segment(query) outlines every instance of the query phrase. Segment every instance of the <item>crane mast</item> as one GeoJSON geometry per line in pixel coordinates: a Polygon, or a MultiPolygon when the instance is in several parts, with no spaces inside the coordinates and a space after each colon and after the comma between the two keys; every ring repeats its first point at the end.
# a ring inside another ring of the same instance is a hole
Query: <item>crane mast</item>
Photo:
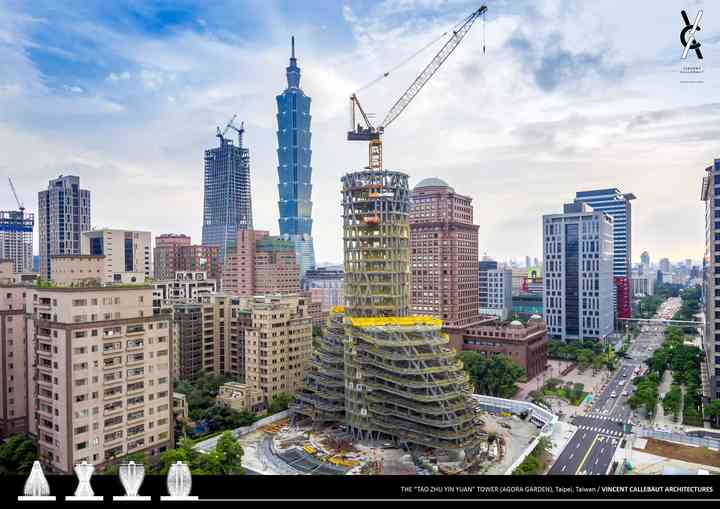
{"type": "Polygon", "coordinates": [[[389,110],[381,124],[377,127],[373,126],[361,105],[355,92],[350,96],[351,120],[351,129],[346,136],[349,141],[369,141],[369,170],[382,170],[383,166],[382,159],[382,140],[380,136],[384,133],[384,129],[397,119],[457,47],[469,31],[475,21],[487,11],[487,7],[483,5],[466,18],[457,29],[453,30],[450,38],[389,110]],[[363,121],[364,126],[357,122],[356,113],[358,111],[363,121]]]}
{"type": "Polygon", "coordinates": [[[8,177],[8,180],[13,194],[15,198],[18,205],[20,211],[23,212],[25,208],[23,204],[20,200],[17,193],[14,185],[10,177],[8,177]]]}

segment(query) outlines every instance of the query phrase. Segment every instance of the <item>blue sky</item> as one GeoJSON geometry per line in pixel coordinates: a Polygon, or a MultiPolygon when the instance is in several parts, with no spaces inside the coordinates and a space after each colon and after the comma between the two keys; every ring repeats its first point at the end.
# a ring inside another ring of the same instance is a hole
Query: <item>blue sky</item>
{"type": "MultiPolygon", "coordinates": [[[[169,1],[0,1],[0,174],[11,174],[29,209],[36,209],[37,193],[57,174],[77,174],[94,195],[93,225],[190,234],[200,241],[203,149],[215,146],[214,129],[235,114],[246,123],[246,141],[251,151],[255,227],[277,232],[275,97],[283,88],[291,35],[295,35],[304,91],[312,97],[315,240],[318,261],[341,260],[339,176],[366,164],[366,147],[346,142],[348,94],[415,52],[477,8],[478,3],[461,0],[169,1]]],[[[702,257],[703,213],[698,191],[703,170],[718,155],[720,10],[716,3],[693,0],[664,2],[516,1],[489,1],[484,56],[482,26],[479,22],[422,93],[385,135],[385,166],[409,172],[413,183],[427,176],[440,176],[475,201],[475,222],[480,225],[480,251],[501,259],[541,256],[541,214],[558,212],[576,191],[596,187],[617,187],[636,194],[633,251],[678,259],[702,257]],[[681,8],[693,14],[704,9],[701,39],[705,65],[704,84],[681,84],[679,71],[681,8]]],[[[437,44],[362,94],[363,105],[381,117],[438,48],[437,44]]],[[[10,192],[0,193],[0,209],[14,206],[10,192]]]]}

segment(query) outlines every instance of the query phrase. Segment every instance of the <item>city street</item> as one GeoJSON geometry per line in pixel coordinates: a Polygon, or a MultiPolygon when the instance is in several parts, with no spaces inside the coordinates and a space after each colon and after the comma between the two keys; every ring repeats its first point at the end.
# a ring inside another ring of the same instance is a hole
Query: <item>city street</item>
{"type": "MultiPolygon", "coordinates": [[[[623,360],[618,369],[600,392],[594,396],[591,410],[584,415],[574,417],[572,422],[578,429],[549,471],[550,475],[602,475],[607,473],[611,465],[612,459],[625,433],[629,432],[637,421],[632,420],[633,413],[626,403],[634,388],[631,383],[636,368],[640,367],[641,373],[646,367],[644,362],[663,343],[665,326],[659,325],[642,326],[641,332],[627,351],[628,358],[623,360]]],[[[657,318],[670,319],[679,306],[679,299],[668,299],[658,311],[657,318]]]]}

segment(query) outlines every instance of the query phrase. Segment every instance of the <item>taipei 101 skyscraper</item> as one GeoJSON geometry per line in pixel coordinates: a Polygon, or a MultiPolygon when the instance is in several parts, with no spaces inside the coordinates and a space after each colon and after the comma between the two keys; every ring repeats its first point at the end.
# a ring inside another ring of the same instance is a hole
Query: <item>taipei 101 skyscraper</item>
{"type": "Polygon", "coordinates": [[[310,114],[311,97],[306,96],[300,86],[300,72],[295,55],[294,37],[292,37],[290,65],[286,68],[287,86],[284,92],[276,97],[278,110],[277,115],[277,122],[279,194],[279,230],[282,237],[293,242],[302,278],[308,269],[314,268],[315,262],[312,234],[312,205],[311,198],[312,186],[310,114]]]}

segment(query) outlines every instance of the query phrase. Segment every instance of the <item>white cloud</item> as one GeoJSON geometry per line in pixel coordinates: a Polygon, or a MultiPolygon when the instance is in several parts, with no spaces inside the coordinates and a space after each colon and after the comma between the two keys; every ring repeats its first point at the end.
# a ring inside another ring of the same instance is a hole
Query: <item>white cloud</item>
{"type": "MultiPolygon", "coordinates": [[[[502,258],[541,255],[540,215],[556,212],[581,189],[616,186],[639,197],[634,206],[634,252],[646,251],[676,258],[701,256],[703,218],[697,190],[703,169],[716,154],[712,141],[720,112],[710,105],[687,111],[690,107],[720,101],[716,88],[688,89],[677,82],[670,66],[659,62],[666,47],[676,46],[680,10],[631,27],[617,20],[617,3],[578,4],[557,1],[536,3],[533,11],[490,6],[484,57],[481,25],[477,25],[385,136],[385,166],[409,172],[414,183],[427,176],[439,175],[475,201],[475,220],[480,226],[480,251],[502,258]],[[537,82],[543,58],[555,55],[567,81],[547,92],[537,82]],[[516,35],[525,35],[537,51],[526,53],[507,46],[516,35]],[[586,62],[581,74],[572,64],[586,62]]],[[[109,55],[125,63],[96,84],[84,84],[85,94],[52,94],[22,48],[26,36],[22,23],[0,23],[0,39],[16,41],[0,48],[0,63],[11,72],[0,77],[0,134],[7,166],[23,167],[22,184],[30,196],[58,173],[76,172],[94,195],[93,223],[122,227],[187,233],[200,240],[203,150],[216,144],[214,129],[236,113],[246,124],[245,142],[250,145],[255,227],[277,231],[277,199],[275,97],[284,88],[290,36],[276,25],[272,43],[259,46],[251,41],[218,39],[211,33],[178,32],[160,39],[126,35],[86,21],[71,27],[96,41],[98,54],[109,55]]],[[[350,48],[321,47],[310,28],[294,27],[303,89],[312,97],[314,230],[318,261],[341,260],[340,175],[367,164],[367,146],[345,141],[349,93],[412,54],[456,22],[468,4],[404,0],[382,3],[369,12],[344,6],[342,13],[355,39],[350,48]],[[417,7],[434,17],[415,15],[417,7]]],[[[379,119],[438,49],[437,44],[360,95],[364,106],[379,119]]],[[[621,11],[636,17],[643,7],[624,3],[621,11]]],[[[709,69],[707,83],[719,76],[709,69]]]]}

